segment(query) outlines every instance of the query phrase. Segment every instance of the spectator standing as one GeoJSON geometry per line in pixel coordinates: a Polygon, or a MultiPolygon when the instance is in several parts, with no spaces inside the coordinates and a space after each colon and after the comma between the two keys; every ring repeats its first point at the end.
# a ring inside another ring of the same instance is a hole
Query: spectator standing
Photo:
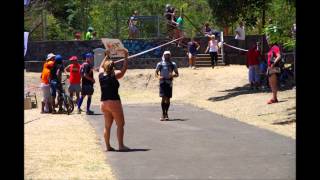
{"type": "Polygon", "coordinates": [[[133,14],[129,19],[128,25],[129,27],[129,38],[137,38],[139,34],[139,30],[137,26],[138,21],[137,16],[138,16],[138,12],[136,9],[133,14]]]}
{"type": "Polygon", "coordinates": [[[86,114],[89,115],[93,115],[94,113],[94,112],[90,110],[92,96],[94,91],[93,84],[94,86],[95,81],[93,73],[94,68],[93,67],[93,57],[92,53],[88,53],[84,56],[86,56],[86,62],[85,62],[81,65],[80,72],[82,76],[82,83],[81,96],[78,102],[78,114],[80,114],[82,110],[81,111],[81,106],[83,101],[86,96],[88,96],[87,101],[87,105],[86,114]]]}
{"type": "Polygon", "coordinates": [[[243,22],[242,21],[238,24],[240,25],[236,28],[235,33],[236,33],[235,38],[238,42],[238,47],[244,49],[246,49],[245,42],[245,31],[243,22]]]}
{"type": "Polygon", "coordinates": [[[217,63],[218,55],[218,42],[215,38],[215,35],[211,35],[207,37],[209,37],[208,45],[205,52],[206,53],[207,53],[209,49],[209,51],[211,59],[211,63],[213,69],[214,67],[217,63]]]}
{"type": "Polygon", "coordinates": [[[91,27],[89,27],[85,37],[85,40],[92,40],[93,38],[93,34],[92,34],[94,29],[91,27]]]}
{"type": "Polygon", "coordinates": [[[249,78],[250,88],[256,90],[258,89],[259,83],[260,82],[259,75],[259,61],[260,53],[257,49],[256,43],[252,43],[251,48],[248,50],[247,55],[247,62],[246,64],[249,70],[249,78]]]}
{"type": "Polygon", "coordinates": [[[50,89],[50,69],[53,67],[54,63],[54,59],[55,55],[53,53],[49,53],[51,54],[48,54],[45,62],[43,66],[43,69],[40,77],[41,79],[41,85],[40,85],[42,93],[41,109],[41,113],[51,113],[52,111],[52,105],[50,89]]]}
{"type": "Polygon", "coordinates": [[[197,69],[195,67],[196,56],[197,52],[198,51],[200,47],[199,43],[196,42],[192,36],[190,43],[189,41],[188,44],[188,52],[189,64],[189,68],[197,69]]]}
{"type": "Polygon", "coordinates": [[[278,63],[279,63],[281,59],[280,50],[279,46],[275,43],[270,42],[270,39],[268,42],[270,49],[268,53],[268,66],[267,73],[269,78],[269,82],[272,92],[272,98],[267,102],[268,104],[277,103],[278,101],[277,97],[278,85],[278,77],[280,73],[280,67],[278,67],[278,63]]]}
{"type": "Polygon", "coordinates": [[[68,89],[71,97],[72,101],[74,101],[73,98],[74,92],[76,95],[76,99],[75,103],[76,105],[80,98],[81,86],[81,78],[80,69],[80,65],[77,60],[78,60],[77,56],[73,56],[69,59],[71,62],[71,64],[67,66],[64,70],[66,72],[70,72],[69,84],[70,84],[68,89]]]}

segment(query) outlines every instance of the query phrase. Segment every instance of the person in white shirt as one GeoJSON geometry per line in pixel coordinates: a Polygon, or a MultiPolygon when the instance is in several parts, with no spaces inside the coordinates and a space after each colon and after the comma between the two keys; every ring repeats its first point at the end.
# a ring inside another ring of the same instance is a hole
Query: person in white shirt
{"type": "Polygon", "coordinates": [[[217,64],[217,60],[218,56],[217,57],[218,49],[218,42],[215,38],[215,35],[210,35],[209,38],[208,45],[205,52],[206,53],[207,53],[209,49],[209,51],[211,58],[211,63],[213,69],[214,67],[214,65],[217,64]]]}
{"type": "Polygon", "coordinates": [[[238,47],[241,48],[246,49],[245,44],[245,32],[243,22],[240,22],[239,25],[235,31],[236,33],[235,39],[238,40],[238,47]]]}

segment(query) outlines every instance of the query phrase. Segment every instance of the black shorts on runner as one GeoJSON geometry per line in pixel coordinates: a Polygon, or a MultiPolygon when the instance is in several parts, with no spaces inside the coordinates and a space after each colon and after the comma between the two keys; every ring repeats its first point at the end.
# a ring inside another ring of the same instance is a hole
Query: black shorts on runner
{"type": "Polygon", "coordinates": [[[89,85],[82,85],[81,94],[82,95],[93,95],[94,90],[93,86],[89,85]]]}
{"type": "Polygon", "coordinates": [[[172,96],[172,82],[171,84],[163,82],[164,83],[160,83],[160,91],[159,96],[162,97],[166,97],[171,98],[172,96]]]}

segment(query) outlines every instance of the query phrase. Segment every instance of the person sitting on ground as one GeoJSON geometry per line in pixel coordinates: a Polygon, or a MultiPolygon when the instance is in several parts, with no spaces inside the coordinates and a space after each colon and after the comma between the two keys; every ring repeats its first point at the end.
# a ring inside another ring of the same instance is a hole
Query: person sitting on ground
{"type": "Polygon", "coordinates": [[[215,35],[211,35],[207,37],[209,37],[208,45],[205,52],[206,53],[207,53],[209,49],[209,51],[211,59],[211,63],[213,69],[216,64],[217,64],[218,54],[218,42],[215,38],[215,35]]]}
{"type": "Polygon", "coordinates": [[[77,104],[80,98],[80,94],[81,88],[80,84],[81,84],[80,66],[80,65],[77,60],[78,60],[77,56],[73,56],[68,59],[72,62],[64,69],[64,71],[65,73],[70,72],[69,83],[70,84],[68,89],[69,91],[70,96],[72,100],[73,101],[74,101],[73,98],[74,92],[76,95],[76,99],[75,104],[77,104]]]}
{"type": "Polygon", "coordinates": [[[127,151],[131,149],[127,147],[123,143],[124,133],[124,127],[125,123],[123,110],[120,97],[118,91],[119,85],[118,79],[122,78],[127,70],[128,66],[128,49],[122,49],[125,55],[125,60],[121,70],[115,70],[114,62],[110,59],[109,54],[110,56],[110,51],[106,51],[105,57],[103,61],[101,62],[99,70],[99,80],[101,91],[101,104],[100,108],[104,115],[105,124],[104,131],[104,137],[106,145],[106,151],[112,151],[116,150],[110,145],[110,134],[113,121],[115,121],[117,126],[117,134],[119,149],[119,151],[127,151]]]}
{"type": "Polygon", "coordinates": [[[41,79],[41,85],[40,85],[42,92],[43,98],[42,96],[41,107],[41,113],[52,113],[52,106],[51,102],[52,102],[51,98],[50,87],[50,69],[53,67],[54,63],[54,59],[55,55],[53,53],[49,53],[51,54],[48,54],[45,62],[43,66],[43,69],[40,77],[41,79]]]}
{"type": "Polygon", "coordinates": [[[260,82],[259,75],[259,61],[260,53],[257,49],[256,43],[252,43],[250,48],[247,53],[247,60],[246,64],[249,69],[249,78],[250,88],[256,90],[258,89],[259,83],[260,82]]]}
{"type": "Polygon", "coordinates": [[[93,34],[92,33],[94,29],[91,27],[89,27],[85,37],[85,40],[92,40],[93,38],[93,34]]]}
{"type": "Polygon", "coordinates": [[[159,80],[160,86],[159,95],[162,99],[161,103],[162,111],[162,115],[160,119],[160,121],[169,120],[168,114],[168,110],[170,106],[170,98],[172,98],[172,85],[173,78],[177,77],[179,76],[178,69],[176,63],[171,61],[171,55],[170,51],[165,51],[162,57],[162,61],[157,63],[155,74],[156,78],[160,79],[159,80]]]}
{"type": "Polygon", "coordinates": [[[51,70],[50,73],[50,83],[51,87],[52,105],[52,113],[56,113],[55,108],[58,104],[59,108],[58,112],[61,113],[63,112],[62,103],[62,102],[60,99],[62,98],[62,94],[61,94],[63,86],[62,88],[61,78],[62,80],[62,74],[64,70],[64,65],[63,67],[62,59],[61,55],[56,55],[55,58],[54,65],[51,70]],[[56,97],[58,98],[58,102],[57,104],[55,103],[56,97]],[[58,97],[56,96],[57,94],[58,92],[58,97]]]}
{"type": "Polygon", "coordinates": [[[136,9],[133,14],[130,18],[128,23],[129,29],[129,38],[138,38],[139,30],[137,26],[138,21],[137,20],[138,12],[136,9]]]}
{"type": "Polygon", "coordinates": [[[196,69],[195,64],[197,51],[198,51],[200,47],[199,43],[195,41],[193,37],[192,37],[190,42],[188,42],[188,50],[189,64],[189,68],[192,68],[193,66],[193,69],[196,69]]]}
{"type": "Polygon", "coordinates": [[[86,56],[86,62],[84,62],[81,66],[80,71],[82,78],[82,83],[81,96],[78,102],[78,114],[81,114],[81,106],[83,101],[86,96],[88,96],[87,101],[87,105],[86,114],[89,115],[93,115],[94,113],[94,112],[90,110],[91,101],[94,90],[94,88],[93,87],[95,82],[93,72],[94,68],[93,67],[93,57],[92,53],[88,53],[84,56],[86,56]]]}

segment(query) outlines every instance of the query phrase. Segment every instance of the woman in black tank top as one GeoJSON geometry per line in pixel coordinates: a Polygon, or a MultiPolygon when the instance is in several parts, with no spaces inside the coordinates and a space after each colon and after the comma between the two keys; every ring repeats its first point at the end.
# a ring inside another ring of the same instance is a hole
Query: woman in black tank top
{"type": "Polygon", "coordinates": [[[122,49],[125,55],[125,60],[121,70],[115,70],[113,61],[109,59],[110,51],[106,51],[106,56],[101,63],[99,71],[99,80],[101,91],[101,110],[104,114],[105,125],[104,134],[105,141],[106,145],[106,151],[112,151],[116,150],[110,145],[110,133],[112,124],[115,119],[117,127],[117,134],[119,149],[119,151],[126,151],[131,150],[123,144],[124,131],[124,126],[125,124],[123,111],[121,102],[120,97],[118,93],[118,89],[120,85],[118,79],[122,78],[127,70],[128,64],[128,52],[126,49],[122,49]]]}

